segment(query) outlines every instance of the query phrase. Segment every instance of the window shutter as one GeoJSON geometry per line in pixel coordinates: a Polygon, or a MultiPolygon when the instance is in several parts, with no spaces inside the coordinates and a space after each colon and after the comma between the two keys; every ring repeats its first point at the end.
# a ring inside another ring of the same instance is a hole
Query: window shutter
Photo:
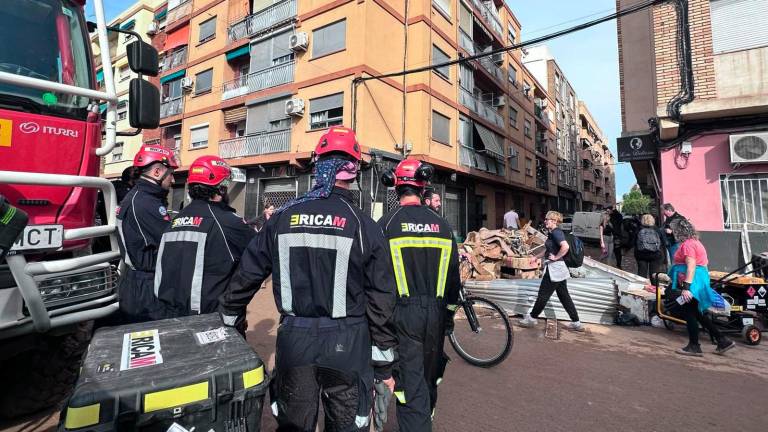
{"type": "Polygon", "coordinates": [[[317,112],[326,111],[335,108],[343,107],[343,93],[336,94],[319,98],[310,100],[310,114],[319,113],[317,112]]]}
{"type": "Polygon", "coordinates": [[[191,133],[190,138],[191,143],[195,143],[208,140],[208,126],[205,126],[197,128],[191,129],[191,133]]]}
{"type": "Polygon", "coordinates": [[[713,50],[714,54],[755,48],[768,45],[768,28],[765,24],[768,20],[768,0],[710,0],[710,6],[713,50]]]}

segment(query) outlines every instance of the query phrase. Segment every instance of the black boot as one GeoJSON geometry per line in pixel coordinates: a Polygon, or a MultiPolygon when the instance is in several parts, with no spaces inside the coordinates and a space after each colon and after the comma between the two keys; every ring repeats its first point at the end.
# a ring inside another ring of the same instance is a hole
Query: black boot
{"type": "Polygon", "coordinates": [[[682,355],[699,357],[703,356],[702,349],[701,351],[700,345],[696,344],[690,344],[678,350],[675,352],[682,355]]]}
{"type": "Polygon", "coordinates": [[[724,336],[722,336],[720,340],[719,340],[717,344],[717,348],[715,349],[715,353],[721,355],[732,348],[736,346],[735,342],[724,336]]]}

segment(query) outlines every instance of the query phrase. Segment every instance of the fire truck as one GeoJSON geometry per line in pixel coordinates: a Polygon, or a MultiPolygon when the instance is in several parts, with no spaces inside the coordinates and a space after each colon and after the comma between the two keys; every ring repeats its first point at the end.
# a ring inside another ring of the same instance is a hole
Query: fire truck
{"type": "MultiPolygon", "coordinates": [[[[76,378],[80,357],[89,340],[93,321],[107,317],[118,309],[117,281],[120,255],[115,235],[116,198],[114,189],[108,180],[99,177],[100,159],[110,153],[116,141],[117,98],[113,73],[110,67],[103,67],[104,87],[97,87],[89,35],[95,32],[99,43],[101,65],[112,65],[107,32],[122,30],[107,27],[101,0],[93,0],[96,24],[87,22],[84,13],[86,0],[3,0],[0,12],[0,186],[0,192],[11,205],[21,209],[29,215],[29,223],[5,260],[0,262],[0,380],[4,387],[0,395],[0,416],[11,417],[34,411],[57,402],[65,395],[76,378]],[[94,224],[98,191],[103,194],[107,218],[101,225],[94,224]],[[91,247],[94,238],[110,237],[108,251],[94,252],[91,247]]],[[[139,129],[156,128],[159,120],[159,91],[141,76],[157,74],[157,51],[138,37],[127,47],[129,66],[140,75],[130,82],[129,113],[131,127],[139,129]]]]}

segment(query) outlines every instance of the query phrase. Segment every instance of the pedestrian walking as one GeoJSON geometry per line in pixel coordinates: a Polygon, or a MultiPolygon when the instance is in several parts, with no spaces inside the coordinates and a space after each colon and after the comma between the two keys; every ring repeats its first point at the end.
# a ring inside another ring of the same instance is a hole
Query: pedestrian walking
{"type": "Polygon", "coordinates": [[[538,316],[543,310],[552,294],[556,293],[560,302],[572,321],[565,328],[576,331],[584,332],[585,328],[579,319],[578,313],[567,289],[567,280],[570,276],[568,268],[565,263],[564,259],[570,249],[564,233],[559,227],[562,222],[562,215],[555,211],[550,211],[546,215],[544,220],[548,233],[544,251],[531,258],[532,263],[544,256],[546,260],[544,273],[535,303],[531,311],[518,323],[522,326],[530,328],[536,325],[538,316]]]}
{"type": "Polygon", "coordinates": [[[382,180],[387,187],[395,187],[400,206],[383,216],[379,222],[391,249],[398,295],[398,302],[393,321],[397,330],[399,362],[395,373],[398,423],[400,431],[430,431],[436,406],[438,385],[442,380],[448,359],[443,350],[445,336],[453,329],[453,320],[461,284],[458,265],[458,249],[448,222],[421,204],[421,194],[432,176],[433,168],[429,165],[413,159],[406,159],[398,164],[395,170],[384,175],[382,180]]]}
{"type": "Polygon", "coordinates": [[[245,222],[228,203],[228,191],[231,181],[231,168],[224,160],[216,156],[201,156],[195,160],[189,168],[188,189],[192,201],[174,218],[162,237],[159,249],[154,281],[154,293],[159,300],[161,308],[155,318],[160,319],[218,312],[218,299],[228,285],[246,247],[256,233],[245,222]]]}
{"type": "Polygon", "coordinates": [[[599,227],[601,253],[600,260],[608,265],[613,256],[613,247],[614,229],[610,219],[611,211],[610,207],[601,212],[601,221],[599,227]]]}
{"type": "Polygon", "coordinates": [[[646,278],[650,280],[652,275],[662,270],[662,265],[666,251],[666,242],[665,237],[661,231],[655,225],[655,218],[649,214],[643,214],[640,220],[641,226],[637,234],[634,249],[634,254],[637,264],[639,276],[646,278]]]}
{"type": "Polygon", "coordinates": [[[662,205],[662,212],[665,217],[663,228],[666,236],[666,240],[668,255],[671,263],[674,259],[675,253],[682,240],[675,238],[674,232],[671,226],[675,220],[685,219],[685,217],[678,213],[675,208],[671,203],[666,203],[662,205]]]}
{"type": "Polygon", "coordinates": [[[173,182],[173,171],[179,167],[173,154],[169,149],[159,146],[143,146],[136,154],[133,165],[138,171],[140,176],[135,185],[120,204],[117,216],[117,225],[122,258],[127,268],[126,273],[119,283],[120,309],[123,321],[131,323],[151,320],[158,309],[159,305],[154,294],[154,282],[157,254],[163,233],[170,224],[170,218],[167,208],[167,194],[173,182]]]}
{"type": "Polygon", "coordinates": [[[324,405],[325,430],[342,431],[368,431],[375,380],[390,392],[394,387],[391,371],[397,340],[390,322],[395,307],[396,289],[389,249],[381,229],[373,220],[356,206],[349,189],[359,170],[361,149],[351,128],[333,126],[321,137],[316,149],[316,183],[312,190],[277,210],[246,250],[236,274],[219,302],[224,325],[235,326],[245,317],[245,308],[264,280],[272,274],[276,305],[281,315],[277,336],[275,364],[271,386],[272,409],[280,431],[315,431],[320,397],[324,405]]]}
{"type": "Polygon", "coordinates": [[[515,209],[511,209],[511,210],[504,214],[503,218],[504,224],[504,228],[512,230],[517,230],[520,226],[520,219],[518,214],[515,209]]]}
{"type": "Polygon", "coordinates": [[[687,219],[681,217],[674,219],[670,225],[673,235],[680,243],[673,258],[673,265],[669,272],[672,283],[669,292],[673,298],[678,298],[682,305],[681,309],[687,324],[689,341],[688,345],[676,351],[678,354],[690,356],[702,356],[702,352],[699,342],[699,323],[717,342],[715,353],[722,354],[735,346],[735,342],[723,335],[707,314],[710,307],[723,299],[710,287],[710,278],[708,268],[708,257],[704,245],[699,241],[696,229],[687,219]]]}

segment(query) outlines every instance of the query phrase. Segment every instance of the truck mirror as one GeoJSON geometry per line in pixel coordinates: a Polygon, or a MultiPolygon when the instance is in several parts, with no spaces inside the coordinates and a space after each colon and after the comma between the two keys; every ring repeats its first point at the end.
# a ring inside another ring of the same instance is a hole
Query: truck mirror
{"type": "Polygon", "coordinates": [[[129,88],[129,123],[132,128],[145,129],[154,129],[159,126],[160,114],[160,94],[158,88],[143,79],[135,78],[131,80],[129,88]]]}
{"type": "Polygon", "coordinates": [[[137,73],[154,77],[158,75],[158,68],[159,64],[158,59],[158,51],[149,44],[141,40],[135,40],[127,46],[127,55],[130,69],[137,73]]]}

